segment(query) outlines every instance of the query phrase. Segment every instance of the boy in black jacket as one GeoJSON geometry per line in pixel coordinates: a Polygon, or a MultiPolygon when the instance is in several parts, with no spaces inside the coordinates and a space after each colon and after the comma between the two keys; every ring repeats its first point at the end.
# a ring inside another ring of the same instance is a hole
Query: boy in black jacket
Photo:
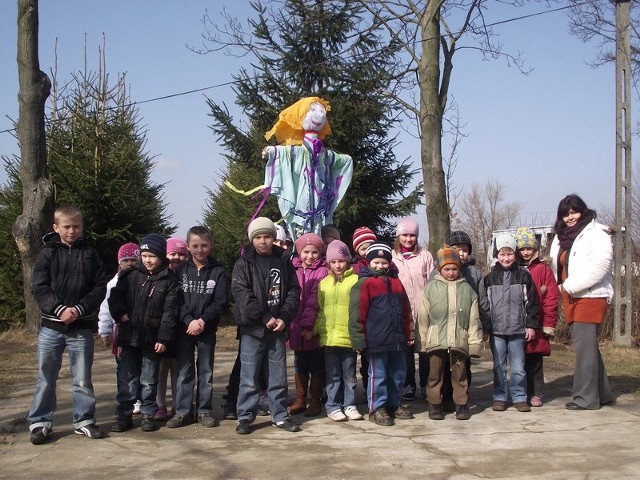
{"type": "Polygon", "coordinates": [[[191,257],[180,265],[176,271],[183,297],[180,314],[177,344],[177,368],[178,372],[177,393],[174,403],[176,407],[176,415],[166,423],[168,428],[175,428],[185,426],[194,420],[192,408],[196,375],[196,360],[193,350],[197,351],[197,421],[206,428],[218,426],[218,422],[213,415],[212,385],[217,326],[221,315],[227,304],[227,282],[223,266],[210,256],[212,245],[211,233],[206,226],[194,226],[189,229],[186,241],[191,257]]]}
{"type": "Polygon", "coordinates": [[[35,445],[44,443],[52,434],[52,419],[56,406],[56,383],[60,369],[64,350],[68,348],[72,375],[73,421],[76,434],[85,435],[90,438],[101,438],[105,435],[95,424],[95,397],[91,377],[94,349],[93,333],[97,330],[96,312],[106,292],[106,280],[101,259],[97,251],[82,237],[83,219],[81,210],[66,204],[55,209],[53,228],[54,232],[44,237],[44,246],[38,255],[34,268],[32,282],[32,292],[41,312],[41,322],[37,348],[39,368],[38,380],[34,397],[27,417],[29,424],[31,442],[35,445]]]}
{"type": "Polygon", "coordinates": [[[287,252],[281,248],[273,245],[276,235],[276,227],[272,221],[264,217],[258,217],[249,224],[248,233],[252,246],[234,265],[232,279],[232,291],[235,301],[235,316],[240,336],[241,361],[240,384],[237,405],[238,425],[235,432],[248,435],[252,430],[251,425],[256,416],[259,393],[259,376],[261,368],[268,368],[268,388],[267,393],[273,426],[292,432],[300,431],[300,427],[292,422],[287,411],[288,387],[287,383],[285,342],[287,326],[296,314],[299,306],[300,290],[292,263],[288,259],[287,252]]]}
{"type": "Polygon", "coordinates": [[[156,402],[158,371],[160,360],[159,354],[163,352],[174,337],[178,311],[177,295],[179,287],[177,277],[168,268],[168,261],[166,257],[166,241],[160,234],[147,234],[140,244],[140,264],[120,274],[116,285],[112,290],[108,301],[111,314],[118,326],[117,346],[122,348],[117,368],[117,381],[118,385],[116,415],[116,421],[112,428],[112,432],[123,432],[133,427],[132,416],[134,404],[140,393],[142,419],[141,430],[147,432],[157,430],[158,426],[154,418],[157,408],[156,402]]]}

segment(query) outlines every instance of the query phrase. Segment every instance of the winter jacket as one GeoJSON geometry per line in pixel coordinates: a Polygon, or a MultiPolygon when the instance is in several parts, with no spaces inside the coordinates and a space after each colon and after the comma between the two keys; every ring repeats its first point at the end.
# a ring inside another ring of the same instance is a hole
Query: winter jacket
{"type": "Polygon", "coordinates": [[[392,252],[393,263],[398,268],[398,277],[402,283],[408,297],[410,303],[412,323],[410,327],[414,330],[422,297],[422,290],[425,286],[434,268],[434,261],[430,252],[424,248],[418,247],[417,252],[411,253],[410,257],[405,259],[401,252],[394,249],[392,252]]]}
{"type": "Polygon", "coordinates": [[[301,289],[299,308],[289,327],[289,345],[292,350],[299,351],[314,350],[318,348],[318,337],[316,336],[309,340],[302,337],[302,330],[313,331],[315,326],[319,308],[318,299],[318,287],[321,280],[327,276],[328,272],[324,258],[317,259],[310,267],[303,267],[302,263],[299,257],[292,258],[292,263],[295,269],[296,276],[301,289]]]}
{"type": "Polygon", "coordinates": [[[402,283],[397,277],[397,270],[390,268],[384,273],[379,273],[367,268],[362,271],[358,281],[351,290],[349,317],[350,336],[353,348],[357,350],[367,348],[372,353],[390,351],[404,350],[408,341],[412,338],[410,303],[402,283]]]}
{"type": "MultiPolygon", "coordinates": [[[[612,274],[613,253],[611,239],[606,226],[598,223],[594,220],[588,224],[576,238],[567,256],[567,278],[562,284],[563,290],[572,297],[581,298],[607,298],[609,303],[613,297],[612,274]]],[[[560,282],[557,270],[559,256],[561,252],[557,235],[552,242],[550,253],[552,261],[552,268],[558,282],[560,282]]]]}
{"type": "Polygon", "coordinates": [[[515,263],[506,269],[497,262],[480,283],[479,296],[480,308],[488,312],[489,321],[481,326],[484,332],[499,335],[521,335],[525,333],[526,328],[536,329],[540,327],[539,312],[539,304],[531,276],[527,270],[515,263]]]}
{"type": "Polygon", "coordinates": [[[62,243],[58,234],[49,233],[43,239],[44,245],[37,255],[32,277],[32,293],[41,311],[41,326],[50,328],[63,332],[80,329],[91,329],[94,333],[97,329],[96,312],[105,296],[107,283],[102,260],[96,250],[83,237],[71,246],[62,243]],[[75,307],[80,316],[68,325],[60,322],[60,316],[66,307],[75,307]]]}
{"type": "Polygon", "coordinates": [[[207,263],[199,269],[191,258],[179,265],[175,272],[179,282],[181,293],[180,323],[178,329],[179,333],[186,333],[189,324],[192,320],[201,318],[205,324],[204,331],[199,335],[210,334],[216,332],[221,315],[226,308],[228,299],[227,280],[223,266],[210,256],[207,263]]]}
{"type": "Polygon", "coordinates": [[[416,351],[423,352],[430,352],[438,350],[451,350],[463,353],[468,356],[479,357],[482,340],[482,329],[480,323],[477,295],[469,284],[462,278],[452,281],[447,281],[439,273],[422,291],[423,296],[419,313],[416,331],[416,351]]]}
{"type": "Polygon", "coordinates": [[[356,273],[350,268],[345,271],[341,280],[336,282],[333,275],[329,275],[320,282],[318,293],[319,310],[315,328],[315,332],[319,335],[319,343],[321,347],[335,347],[352,348],[349,329],[349,311],[351,290],[358,280],[356,273]]]}
{"type": "Polygon", "coordinates": [[[358,275],[360,274],[362,270],[369,267],[369,263],[366,259],[366,258],[356,254],[352,261],[351,267],[353,268],[355,274],[358,275]]]}
{"type": "Polygon", "coordinates": [[[99,308],[98,317],[98,334],[102,337],[113,337],[114,333],[114,321],[109,310],[108,299],[110,296],[111,289],[117,284],[118,274],[117,274],[106,284],[106,295],[99,308]]]}
{"type": "Polygon", "coordinates": [[[540,307],[540,312],[541,328],[535,330],[535,336],[533,340],[527,342],[525,348],[525,353],[540,353],[546,356],[551,355],[551,349],[549,337],[554,335],[557,321],[557,311],[559,296],[559,290],[553,272],[547,263],[543,262],[539,257],[535,257],[529,264],[527,268],[532,278],[536,291],[540,307]]]}
{"type": "Polygon", "coordinates": [[[259,272],[256,263],[257,252],[251,246],[248,251],[236,261],[233,268],[231,289],[235,302],[234,317],[238,325],[238,331],[240,335],[246,334],[261,338],[267,333],[265,325],[273,317],[282,319],[288,327],[298,311],[300,300],[300,289],[292,263],[287,259],[288,251],[274,245],[273,253],[280,261],[281,284],[278,310],[274,315],[273,308],[268,306],[267,301],[266,280],[259,272]]]}
{"type": "Polygon", "coordinates": [[[135,347],[141,347],[145,344],[151,344],[160,343],[166,346],[170,344],[174,338],[179,314],[178,299],[179,285],[178,280],[174,273],[165,266],[155,273],[150,274],[146,268],[140,264],[120,273],[116,286],[112,290],[108,301],[111,314],[117,324],[118,330],[116,341],[118,347],[130,346],[135,347]],[[122,322],[122,318],[126,313],[130,321],[122,322]]]}

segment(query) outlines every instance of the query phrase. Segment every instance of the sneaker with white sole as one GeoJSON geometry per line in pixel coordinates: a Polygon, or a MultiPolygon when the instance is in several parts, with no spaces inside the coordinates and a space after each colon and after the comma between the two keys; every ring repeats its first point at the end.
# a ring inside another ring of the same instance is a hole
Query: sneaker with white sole
{"type": "Polygon", "coordinates": [[[52,435],[53,431],[51,427],[47,426],[39,426],[32,429],[30,433],[30,440],[33,445],[39,445],[45,442],[52,435]]]}
{"type": "Polygon", "coordinates": [[[349,418],[339,409],[337,409],[327,414],[328,418],[336,422],[340,422],[345,421],[349,418]]]}
{"type": "Polygon", "coordinates": [[[86,436],[93,439],[99,439],[105,436],[104,432],[97,426],[94,424],[89,424],[75,429],[75,434],[82,435],[86,436]]]}
{"type": "Polygon", "coordinates": [[[364,418],[360,413],[355,405],[350,405],[345,408],[344,413],[349,420],[363,420],[364,418]]]}

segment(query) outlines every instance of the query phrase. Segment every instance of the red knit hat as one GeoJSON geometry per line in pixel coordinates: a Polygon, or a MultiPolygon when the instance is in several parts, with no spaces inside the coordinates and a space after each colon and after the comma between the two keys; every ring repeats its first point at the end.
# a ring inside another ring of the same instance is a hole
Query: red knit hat
{"type": "Polygon", "coordinates": [[[372,243],[377,241],[377,238],[375,234],[370,228],[363,226],[356,229],[353,235],[353,248],[356,253],[362,244],[367,242],[372,243]]]}
{"type": "Polygon", "coordinates": [[[122,260],[132,259],[138,260],[140,257],[140,250],[138,245],[134,243],[130,242],[122,245],[118,251],[117,258],[119,264],[122,260]]]}
{"type": "Polygon", "coordinates": [[[167,240],[167,253],[174,253],[182,254],[188,257],[188,250],[186,242],[182,238],[178,237],[172,237],[167,240]]]}

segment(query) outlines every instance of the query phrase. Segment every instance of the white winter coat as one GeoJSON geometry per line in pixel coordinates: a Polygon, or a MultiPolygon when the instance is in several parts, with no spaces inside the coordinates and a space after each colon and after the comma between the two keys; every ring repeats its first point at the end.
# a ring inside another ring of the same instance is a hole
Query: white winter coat
{"type": "MultiPolygon", "coordinates": [[[[607,298],[610,302],[613,296],[612,277],[613,251],[611,238],[605,226],[593,220],[582,231],[574,241],[567,258],[568,262],[567,277],[562,287],[570,296],[578,298],[607,298]]],[[[557,280],[558,256],[560,249],[557,234],[552,243],[550,251],[553,272],[557,280]]]]}

